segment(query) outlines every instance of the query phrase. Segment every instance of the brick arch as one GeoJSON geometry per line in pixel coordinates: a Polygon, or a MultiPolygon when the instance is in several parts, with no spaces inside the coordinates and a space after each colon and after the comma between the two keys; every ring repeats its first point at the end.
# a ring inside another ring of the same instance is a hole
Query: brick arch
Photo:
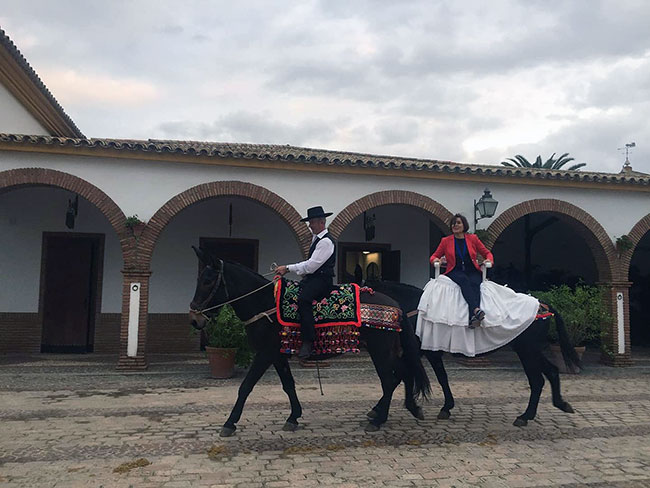
{"type": "Polygon", "coordinates": [[[639,243],[648,232],[650,232],[650,213],[637,222],[627,235],[631,240],[633,244],[632,248],[626,251],[621,254],[621,274],[623,278],[628,279],[629,277],[629,270],[634,252],[639,243]]]}
{"type": "Polygon", "coordinates": [[[540,212],[546,212],[568,217],[572,222],[577,232],[585,241],[591,250],[595,261],[600,282],[610,281],[618,279],[617,257],[615,248],[605,229],[588,213],[582,209],[568,202],[552,199],[537,199],[520,203],[511,207],[499,215],[487,229],[489,235],[485,246],[492,247],[500,235],[504,232],[506,228],[525,215],[540,212]]]}
{"type": "Polygon", "coordinates": [[[133,237],[125,226],[125,215],[118,205],[104,192],[92,184],[74,175],[54,170],[42,168],[19,168],[0,172],[0,194],[20,187],[51,186],[74,192],[81,196],[97,207],[108,220],[115,231],[119,239],[125,267],[127,267],[130,259],[133,255],[133,237]]]}
{"type": "Polygon", "coordinates": [[[249,183],[238,181],[216,181],[195,186],[177,195],[164,204],[153,216],[148,223],[139,240],[140,264],[149,268],[156,243],[161,233],[165,227],[178,213],[194,204],[213,198],[228,196],[235,196],[249,199],[264,205],[274,211],[283,219],[292,230],[297,241],[304,253],[308,252],[311,236],[309,229],[304,223],[300,222],[301,216],[292,205],[275,193],[263,187],[249,183]]]}
{"type": "Polygon", "coordinates": [[[447,223],[453,214],[440,204],[429,197],[411,191],[395,190],[387,190],[374,193],[361,198],[350,204],[339,213],[328,227],[333,236],[338,239],[346,227],[350,224],[352,220],[360,215],[365,211],[381,206],[395,204],[407,205],[419,208],[429,213],[444,233],[448,233],[447,223]]]}

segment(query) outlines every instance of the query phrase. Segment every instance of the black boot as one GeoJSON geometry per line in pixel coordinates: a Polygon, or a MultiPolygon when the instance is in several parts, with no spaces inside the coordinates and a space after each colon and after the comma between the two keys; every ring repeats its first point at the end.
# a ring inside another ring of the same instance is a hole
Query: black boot
{"type": "Polygon", "coordinates": [[[313,341],[303,341],[298,354],[298,358],[302,359],[306,359],[310,357],[312,353],[312,351],[313,341]]]}

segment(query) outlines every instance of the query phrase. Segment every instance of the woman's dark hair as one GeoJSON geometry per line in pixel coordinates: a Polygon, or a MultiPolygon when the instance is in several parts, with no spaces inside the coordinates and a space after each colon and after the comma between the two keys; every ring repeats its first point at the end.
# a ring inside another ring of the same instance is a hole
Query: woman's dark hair
{"type": "Polygon", "coordinates": [[[469,230],[469,224],[467,219],[464,215],[456,213],[449,221],[449,227],[451,231],[453,226],[453,225],[456,220],[456,219],[460,219],[463,225],[463,231],[466,232],[469,230]]]}

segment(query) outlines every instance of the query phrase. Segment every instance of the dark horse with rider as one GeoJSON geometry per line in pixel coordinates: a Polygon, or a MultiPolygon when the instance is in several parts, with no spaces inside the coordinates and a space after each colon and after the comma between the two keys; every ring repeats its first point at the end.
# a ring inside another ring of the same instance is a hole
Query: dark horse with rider
{"type": "MultiPolygon", "coordinates": [[[[253,362],[240,386],[236,402],[221,431],[221,436],[232,436],[241,417],[246,400],[255,385],[272,364],[275,368],[291,406],[291,411],[282,430],[291,431],[297,430],[302,411],[289,364],[290,353],[298,353],[299,357],[317,359],[331,357],[333,349],[314,351],[314,343],[321,344],[319,337],[320,324],[315,324],[314,310],[332,292],[336,244],[327,231],[326,224],[327,213],[320,206],[308,209],[307,221],[313,236],[307,260],[298,263],[279,266],[275,269],[276,279],[283,280],[286,273],[293,272],[302,277],[293,306],[298,311],[299,321],[294,333],[300,338],[298,350],[283,348],[283,339],[287,334],[279,309],[280,302],[275,292],[274,282],[240,264],[221,260],[194,247],[197,256],[204,266],[198,278],[195,294],[190,307],[190,322],[196,329],[202,329],[211,315],[228,302],[240,319],[246,323],[249,342],[255,353],[253,362]]],[[[423,293],[419,288],[395,283],[375,282],[372,288],[357,289],[359,308],[367,313],[363,321],[358,313],[356,334],[366,347],[379,377],[382,394],[376,405],[366,414],[369,420],[366,431],[376,431],[386,422],[394,390],[403,381],[405,386],[405,407],[417,418],[423,418],[423,412],[416,400],[430,396],[430,384],[421,360],[422,353],[431,363],[444,393],[445,402],[437,418],[449,418],[454,401],[442,360],[442,350],[420,350],[421,344],[416,334],[412,318],[417,312],[423,293]]],[[[534,418],[544,382],[542,375],[547,377],[551,385],[554,406],[566,412],[573,412],[572,408],[561,396],[558,370],[542,353],[549,321],[544,318],[533,320],[511,342],[521,361],[530,384],[531,394],[527,409],[514,422],[521,427],[534,418]]],[[[556,311],[555,317],[565,360],[575,364],[579,362],[569,345],[563,323],[556,311]]]]}

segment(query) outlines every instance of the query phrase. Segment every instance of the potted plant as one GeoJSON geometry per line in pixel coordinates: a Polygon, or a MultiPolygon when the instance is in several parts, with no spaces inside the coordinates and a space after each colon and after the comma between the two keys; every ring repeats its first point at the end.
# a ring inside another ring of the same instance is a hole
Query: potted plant
{"type": "Polygon", "coordinates": [[[216,316],[209,319],[205,328],[207,342],[206,349],[212,377],[222,379],[229,378],[233,376],[235,364],[242,367],[248,366],[252,358],[252,352],[249,346],[244,323],[237,316],[231,306],[225,305],[216,316]]]}
{"type": "MultiPolygon", "coordinates": [[[[603,325],[611,320],[603,302],[601,291],[596,287],[580,283],[573,289],[566,285],[556,286],[547,291],[541,292],[530,292],[541,301],[550,305],[558,311],[564,320],[571,345],[575,348],[579,358],[584,354],[587,344],[591,344],[600,339],[602,335],[603,325]]],[[[564,361],[559,347],[557,333],[554,319],[552,321],[549,333],[552,342],[551,348],[554,358],[554,362],[561,372],[567,373],[578,373],[580,370],[568,370],[564,361]]]]}
{"type": "Polygon", "coordinates": [[[634,244],[629,236],[624,234],[616,238],[616,248],[619,254],[619,256],[625,252],[633,248],[634,244]]]}
{"type": "Polygon", "coordinates": [[[475,229],[475,230],[474,234],[485,244],[489,238],[490,236],[489,232],[485,229],[475,229]]]}
{"type": "Polygon", "coordinates": [[[129,229],[136,239],[140,236],[144,229],[146,225],[138,216],[139,215],[135,214],[134,215],[127,217],[125,221],[125,226],[129,229]]]}

